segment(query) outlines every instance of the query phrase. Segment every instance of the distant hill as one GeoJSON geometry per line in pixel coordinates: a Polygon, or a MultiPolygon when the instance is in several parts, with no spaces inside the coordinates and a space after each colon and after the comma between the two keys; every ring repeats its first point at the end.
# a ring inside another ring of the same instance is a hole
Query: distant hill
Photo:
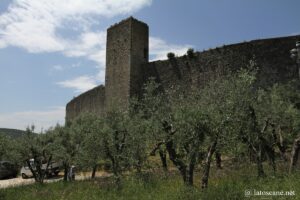
{"type": "Polygon", "coordinates": [[[2,134],[12,138],[16,138],[21,137],[24,133],[25,135],[25,131],[21,130],[14,129],[0,128],[0,134],[2,134]]]}

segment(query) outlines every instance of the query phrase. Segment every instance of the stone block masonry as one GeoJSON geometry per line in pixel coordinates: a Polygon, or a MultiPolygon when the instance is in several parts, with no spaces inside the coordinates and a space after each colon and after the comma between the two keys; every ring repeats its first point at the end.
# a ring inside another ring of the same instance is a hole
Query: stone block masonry
{"type": "Polygon", "coordinates": [[[194,57],[190,58],[187,56],[178,57],[172,60],[156,61],[148,63],[145,67],[148,71],[145,73],[158,78],[164,88],[168,88],[174,85],[182,84],[186,84],[197,87],[203,87],[207,82],[220,76],[230,71],[234,71],[249,66],[250,59],[251,60],[255,61],[258,68],[258,84],[262,87],[269,86],[278,82],[286,82],[294,78],[297,78],[297,67],[295,62],[290,57],[289,51],[295,45],[295,41],[299,40],[300,36],[294,36],[288,37],[257,40],[219,47],[205,51],[195,53],[194,57]]]}
{"type": "Polygon", "coordinates": [[[149,31],[147,25],[131,17],[111,27],[107,31],[106,65],[106,70],[105,85],[106,89],[105,100],[105,106],[108,110],[110,106],[114,106],[126,108],[128,105],[130,97],[138,92],[143,82],[142,71],[141,65],[148,63],[148,45],[149,31]]]}
{"type": "Polygon", "coordinates": [[[66,122],[68,122],[75,118],[82,113],[93,113],[96,115],[101,116],[104,112],[105,89],[103,85],[101,85],[80,95],[69,102],[66,107],[66,122]]]}

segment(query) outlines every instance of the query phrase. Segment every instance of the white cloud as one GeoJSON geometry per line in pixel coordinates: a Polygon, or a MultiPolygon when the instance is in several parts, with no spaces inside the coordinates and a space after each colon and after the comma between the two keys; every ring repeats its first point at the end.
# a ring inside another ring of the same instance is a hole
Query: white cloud
{"type": "Polygon", "coordinates": [[[4,42],[6,41],[1,41],[0,39],[0,49],[3,48],[7,47],[6,43],[4,42]]]}
{"type": "Polygon", "coordinates": [[[79,62],[75,63],[74,63],[70,65],[63,65],[57,64],[52,66],[49,70],[49,72],[51,75],[55,73],[53,72],[59,72],[71,69],[77,68],[81,66],[81,63],[79,62]]]}
{"type": "Polygon", "coordinates": [[[81,62],[78,62],[73,64],[72,63],[71,68],[76,68],[81,66],[81,62]]]}
{"type": "Polygon", "coordinates": [[[42,111],[29,111],[19,112],[4,114],[0,114],[0,127],[11,128],[25,130],[27,126],[35,125],[36,129],[35,128],[36,132],[40,132],[42,128],[45,130],[56,125],[58,123],[62,125],[64,124],[65,112],[65,107],[56,107],[48,110],[42,111]]]}
{"type": "Polygon", "coordinates": [[[105,81],[105,69],[100,69],[98,73],[95,77],[95,79],[97,82],[101,82],[103,84],[105,81]]]}
{"type": "Polygon", "coordinates": [[[79,93],[84,92],[88,90],[97,86],[97,81],[96,83],[95,77],[89,76],[81,76],[74,79],[64,81],[56,83],[59,85],[66,88],[70,88],[75,89],[75,92],[79,93]]]}
{"type": "Polygon", "coordinates": [[[52,68],[52,70],[57,71],[63,71],[64,68],[60,65],[54,65],[52,68]]]}
{"type": "Polygon", "coordinates": [[[90,32],[85,32],[81,34],[77,40],[78,41],[67,41],[66,44],[66,49],[63,54],[69,57],[85,57],[95,62],[100,66],[104,66],[105,64],[105,54],[106,36],[106,32],[102,31],[103,32],[98,32],[88,31],[90,32]]]}
{"type": "Polygon", "coordinates": [[[149,40],[149,49],[151,60],[163,60],[167,58],[167,54],[170,52],[176,53],[174,54],[178,56],[185,54],[187,51],[187,49],[193,47],[190,45],[177,45],[168,43],[162,39],[157,37],[150,37],[149,40]]]}
{"type": "MultiPolygon", "coordinates": [[[[295,36],[300,35],[300,30],[299,32],[294,32],[287,35],[289,36],[295,36]]],[[[278,37],[278,36],[277,35],[277,37],[278,37]]],[[[0,45],[1,45],[1,44],[0,43],[0,45]]]]}
{"type": "MultiPolygon", "coordinates": [[[[80,33],[89,30],[90,26],[94,23],[93,17],[97,16],[102,17],[111,17],[122,14],[129,14],[151,4],[152,0],[114,0],[110,1],[106,0],[27,0],[14,0],[10,5],[7,11],[0,16],[0,48],[8,46],[14,46],[26,49],[28,51],[33,53],[44,52],[53,52],[58,51],[63,52],[67,52],[73,49],[74,41],[68,41],[68,39],[58,36],[57,32],[59,28],[66,28],[79,30],[80,33]]],[[[91,38],[90,35],[83,35],[85,44],[90,44],[90,46],[86,46],[86,48],[94,46],[93,42],[95,38],[91,38]]]]}

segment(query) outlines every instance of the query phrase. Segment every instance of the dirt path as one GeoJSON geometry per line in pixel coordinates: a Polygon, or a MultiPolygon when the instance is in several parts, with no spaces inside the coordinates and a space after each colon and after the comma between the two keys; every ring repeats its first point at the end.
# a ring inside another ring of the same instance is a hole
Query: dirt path
{"type": "MultiPolygon", "coordinates": [[[[35,183],[34,179],[33,178],[23,179],[20,177],[16,177],[18,178],[14,178],[5,180],[0,180],[0,189],[8,188],[13,187],[21,186],[23,185],[27,185],[35,183]]],[[[90,179],[90,173],[79,173],[81,174],[76,174],[75,180],[85,180],[90,179]]],[[[45,179],[45,183],[49,183],[56,182],[62,180],[63,180],[63,175],[60,175],[60,176],[49,179],[45,179]]],[[[111,176],[110,174],[103,172],[97,172],[96,175],[96,177],[107,177],[111,176]]]]}
{"type": "Polygon", "coordinates": [[[1,190],[3,188],[14,187],[18,186],[31,184],[34,183],[34,179],[22,179],[21,177],[17,177],[17,178],[2,180],[0,180],[0,186],[1,190]]]}

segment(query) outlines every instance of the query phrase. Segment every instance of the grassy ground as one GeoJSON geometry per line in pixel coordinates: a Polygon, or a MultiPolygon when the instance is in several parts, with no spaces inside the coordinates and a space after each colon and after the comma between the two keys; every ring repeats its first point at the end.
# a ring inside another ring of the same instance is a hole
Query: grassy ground
{"type": "Polygon", "coordinates": [[[196,174],[195,181],[195,187],[189,188],[184,186],[180,177],[176,174],[171,175],[167,178],[158,173],[148,173],[141,177],[127,176],[123,182],[121,189],[117,189],[111,178],[99,179],[92,181],[79,181],[71,183],[65,183],[61,182],[42,185],[32,185],[0,190],[0,199],[15,200],[103,200],[178,200],[191,200],[208,199],[217,200],[263,199],[300,199],[300,174],[296,173],[290,176],[286,176],[283,170],[274,176],[267,168],[268,176],[263,179],[256,179],[255,166],[249,166],[237,167],[231,166],[230,170],[224,168],[221,170],[212,169],[211,177],[208,189],[204,191],[200,189],[200,174],[196,174]],[[295,191],[295,196],[253,196],[253,190],[260,191],[295,191]],[[249,190],[252,194],[249,198],[245,197],[245,191],[249,190]]]}

